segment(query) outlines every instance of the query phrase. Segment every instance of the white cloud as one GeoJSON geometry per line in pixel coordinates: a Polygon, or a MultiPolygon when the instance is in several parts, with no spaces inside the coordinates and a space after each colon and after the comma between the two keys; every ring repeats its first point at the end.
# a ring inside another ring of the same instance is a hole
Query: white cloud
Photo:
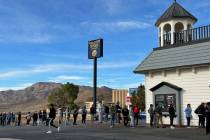
{"type": "Polygon", "coordinates": [[[78,76],[73,76],[65,75],[62,75],[55,77],[48,81],[55,82],[62,82],[60,83],[71,80],[75,81],[88,79],[86,77],[78,76]]]}
{"type": "Polygon", "coordinates": [[[63,71],[70,70],[75,71],[79,71],[80,69],[80,71],[92,69],[92,65],[82,65],[66,64],[47,64],[45,65],[39,65],[28,68],[21,69],[17,70],[13,70],[6,72],[2,72],[0,73],[0,77],[1,79],[6,78],[14,77],[27,76],[32,74],[43,73],[52,72],[63,71]]]}
{"type": "Polygon", "coordinates": [[[117,61],[113,62],[109,62],[103,63],[98,66],[99,69],[114,69],[123,68],[134,67],[140,62],[134,61],[117,61]]]}
{"type": "Polygon", "coordinates": [[[116,14],[123,13],[121,12],[125,10],[125,5],[123,5],[123,1],[121,0],[103,0],[103,3],[106,9],[106,12],[109,14],[114,15],[112,14],[116,14]]]}
{"type": "Polygon", "coordinates": [[[124,31],[138,29],[144,29],[149,27],[152,25],[149,23],[140,21],[128,20],[129,21],[124,21],[108,22],[83,22],[82,21],[81,26],[88,27],[89,27],[90,32],[91,31],[106,32],[113,32],[124,31]]]}
{"type": "MultiPolygon", "coordinates": [[[[68,71],[77,72],[91,71],[93,68],[92,64],[45,64],[41,65],[33,65],[29,67],[18,69],[13,70],[5,72],[0,72],[0,78],[3,79],[14,77],[23,77],[35,74],[39,74],[51,72],[64,72],[68,71]]],[[[113,62],[108,62],[99,64],[98,67],[100,69],[115,69],[122,68],[135,67],[138,63],[139,62],[131,61],[121,61],[123,62],[116,61],[113,62]]],[[[77,77],[67,77],[70,78],[79,78],[77,77]]],[[[68,78],[63,76],[64,77],[57,77],[60,78],[68,78]]]]}
{"type": "Polygon", "coordinates": [[[25,88],[30,86],[34,83],[25,83],[12,87],[0,87],[0,91],[13,90],[18,90],[25,89],[25,88]]]}
{"type": "Polygon", "coordinates": [[[60,53],[52,53],[54,54],[50,53],[40,53],[41,56],[53,58],[67,58],[73,60],[78,60],[83,61],[81,60],[86,61],[87,61],[87,56],[83,54],[78,53],[74,54],[70,54],[60,53]]]}

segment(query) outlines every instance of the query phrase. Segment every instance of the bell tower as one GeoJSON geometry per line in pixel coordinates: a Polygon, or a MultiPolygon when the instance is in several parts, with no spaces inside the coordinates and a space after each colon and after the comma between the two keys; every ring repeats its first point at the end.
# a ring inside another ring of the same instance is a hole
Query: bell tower
{"type": "Polygon", "coordinates": [[[175,44],[176,41],[178,37],[177,37],[176,33],[178,33],[187,30],[192,29],[193,25],[197,22],[197,18],[195,17],[185,9],[175,0],[174,0],[173,4],[166,10],[160,18],[156,21],[155,25],[159,30],[159,37],[160,47],[169,46],[175,44]]]}

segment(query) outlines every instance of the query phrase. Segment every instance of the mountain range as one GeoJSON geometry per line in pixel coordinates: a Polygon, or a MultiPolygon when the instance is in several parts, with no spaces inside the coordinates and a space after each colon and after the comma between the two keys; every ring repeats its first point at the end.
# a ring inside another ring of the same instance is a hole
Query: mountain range
{"type": "MultiPolygon", "coordinates": [[[[24,89],[20,90],[14,90],[0,91],[0,112],[17,112],[22,111],[20,112],[25,112],[32,111],[30,112],[37,111],[48,108],[47,107],[48,101],[48,97],[55,89],[60,87],[61,85],[60,83],[46,82],[38,82],[24,89]]],[[[75,102],[76,104],[80,105],[84,105],[85,102],[92,101],[93,93],[93,88],[89,86],[79,86],[79,91],[78,96],[75,102]]],[[[103,100],[106,102],[111,102],[112,98],[112,89],[104,86],[97,89],[97,95],[98,99],[103,100]]]]}

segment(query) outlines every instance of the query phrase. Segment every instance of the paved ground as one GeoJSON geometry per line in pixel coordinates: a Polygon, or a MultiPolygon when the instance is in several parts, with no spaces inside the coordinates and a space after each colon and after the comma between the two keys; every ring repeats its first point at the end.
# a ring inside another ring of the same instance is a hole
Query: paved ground
{"type": "Polygon", "coordinates": [[[114,128],[109,128],[109,126],[107,125],[89,124],[86,126],[82,125],[74,126],[70,125],[62,128],[60,133],[59,133],[54,129],[53,133],[51,134],[46,134],[46,131],[47,127],[43,126],[34,127],[30,126],[29,127],[25,126],[19,127],[0,127],[0,140],[12,140],[16,139],[23,140],[137,140],[141,139],[146,140],[210,140],[210,135],[205,135],[205,133],[204,129],[193,128],[189,129],[183,128],[178,128],[174,130],[170,130],[169,128],[163,128],[155,129],[146,127],[130,128],[126,128],[122,126],[118,125],[114,128]]]}

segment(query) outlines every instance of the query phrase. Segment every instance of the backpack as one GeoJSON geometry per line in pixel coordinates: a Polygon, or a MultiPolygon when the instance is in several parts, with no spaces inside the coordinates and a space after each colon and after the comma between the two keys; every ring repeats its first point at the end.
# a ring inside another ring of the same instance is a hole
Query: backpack
{"type": "Polygon", "coordinates": [[[134,107],[134,113],[138,113],[139,111],[138,107],[136,107],[138,106],[134,107]]]}

